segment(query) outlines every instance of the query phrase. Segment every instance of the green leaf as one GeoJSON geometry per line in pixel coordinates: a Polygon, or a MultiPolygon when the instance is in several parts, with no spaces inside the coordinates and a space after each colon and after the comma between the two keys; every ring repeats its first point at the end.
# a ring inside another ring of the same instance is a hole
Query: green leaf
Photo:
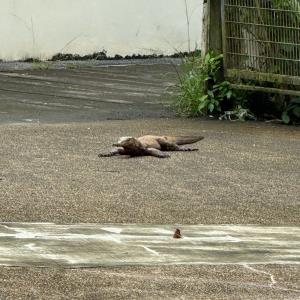
{"type": "Polygon", "coordinates": [[[215,107],[213,103],[210,103],[208,106],[209,111],[212,112],[213,112],[213,111],[215,107]]]}
{"type": "Polygon", "coordinates": [[[298,118],[300,118],[300,106],[295,108],[294,107],[293,114],[298,118]]]}
{"type": "Polygon", "coordinates": [[[200,103],[198,107],[198,111],[201,112],[205,107],[206,109],[207,103],[206,101],[205,101],[201,103],[200,103]]]}
{"type": "Polygon", "coordinates": [[[200,97],[199,101],[202,102],[208,99],[208,95],[202,95],[204,96],[200,97]]]}
{"type": "Polygon", "coordinates": [[[300,97],[296,97],[298,98],[294,98],[289,102],[295,104],[300,104],[300,97]]]}
{"type": "Polygon", "coordinates": [[[205,57],[205,63],[208,64],[211,58],[211,56],[209,52],[208,52],[205,57]]]}
{"type": "Polygon", "coordinates": [[[214,98],[214,94],[213,91],[209,90],[208,89],[207,93],[209,97],[214,98]]]}
{"type": "Polygon", "coordinates": [[[230,99],[233,93],[232,90],[229,90],[226,95],[227,99],[230,99]]]}
{"type": "Polygon", "coordinates": [[[215,61],[222,60],[223,56],[222,54],[219,55],[212,58],[212,61],[215,61]]]}
{"type": "Polygon", "coordinates": [[[290,118],[287,112],[285,112],[287,111],[283,112],[282,116],[282,120],[285,124],[289,124],[290,122],[290,118]]]}

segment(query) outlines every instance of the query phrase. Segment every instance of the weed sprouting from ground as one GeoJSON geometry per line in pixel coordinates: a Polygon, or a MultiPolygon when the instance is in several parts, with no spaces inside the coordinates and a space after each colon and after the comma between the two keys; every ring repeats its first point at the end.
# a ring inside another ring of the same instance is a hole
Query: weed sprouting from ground
{"type": "Polygon", "coordinates": [[[45,70],[49,69],[49,64],[45,62],[33,62],[32,65],[32,69],[37,70],[45,70]]]}
{"type": "Polygon", "coordinates": [[[180,93],[175,105],[178,113],[183,116],[193,117],[201,115],[211,115],[220,116],[227,104],[224,102],[230,102],[235,95],[234,91],[230,87],[229,82],[222,80],[223,56],[221,55],[217,55],[212,52],[208,52],[204,58],[204,59],[200,56],[193,56],[186,59],[183,65],[183,75],[180,76],[180,93]]]}
{"type": "Polygon", "coordinates": [[[288,103],[287,103],[285,108],[283,112],[282,111],[282,116],[281,116],[284,123],[287,124],[300,122],[300,97],[299,97],[291,99],[288,103]]]}
{"type": "MultiPolygon", "coordinates": [[[[197,53],[191,56],[185,58],[181,67],[181,72],[178,72],[179,82],[179,94],[175,102],[175,108],[178,114],[185,117],[212,116],[222,119],[245,121],[243,120],[265,120],[272,119],[276,120],[280,119],[285,124],[300,124],[300,98],[293,98],[286,96],[254,92],[236,90],[231,87],[230,83],[223,78],[223,56],[210,51],[203,58],[197,53]]],[[[258,85],[261,83],[252,81],[247,84],[258,85]]]]}

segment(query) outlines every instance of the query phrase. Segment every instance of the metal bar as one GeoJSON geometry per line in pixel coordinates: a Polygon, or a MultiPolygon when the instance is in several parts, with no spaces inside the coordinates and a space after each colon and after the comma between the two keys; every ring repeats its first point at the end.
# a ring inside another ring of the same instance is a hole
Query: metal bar
{"type": "Polygon", "coordinates": [[[264,8],[252,6],[247,6],[237,5],[225,4],[225,7],[230,7],[234,8],[239,7],[237,8],[253,9],[258,10],[256,9],[262,10],[273,11],[284,12],[295,13],[299,13],[299,11],[295,10],[276,9],[272,8],[264,8]]]}
{"type": "MultiPolygon", "coordinates": [[[[281,60],[285,61],[298,62],[300,63],[300,61],[298,60],[293,59],[281,58],[277,57],[265,56],[253,55],[251,56],[256,57],[262,59],[272,59],[281,60]]],[[[231,52],[227,52],[227,54],[234,55],[243,56],[247,56],[250,54],[237,53],[231,52]]]]}
{"type": "Polygon", "coordinates": [[[226,56],[227,50],[227,41],[226,39],[227,33],[225,19],[225,0],[221,0],[221,12],[222,30],[222,44],[224,56],[223,55],[224,72],[224,76],[226,76],[227,64],[227,54],[226,56]]]}
{"type": "Polygon", "coordinates": [[[298,30],[300,31],[300,27],[296,27],[280,26],[272,24],[253,23],[239,22],[231,21],[227,21],[227,20],[224,22],[229,23],[233,23],[243,25],[251,25],[265,27],[275,28],[282,29],[287,29],[298,30]]]}
{"type": "Polygon", "coordinates": [[[235,37],[228,36],[225,38],[229,39],[244,40],[248,41],[252,41],[264,43],[270,43],[283,45],[292,46],[299,46],[300,48],[300,44],[296,43],[290,43],[278,42],[270,40],[265,40],[267,41],[263,40],[251,39],[235,37]]]}
{"type": "Polygon", "coordinates": [[[296,76],[285,75],[275,74],[266,73],[253,71],[237,69],[228,69],[227,71],[227,75],[226,79],[230,80],[235,79],[239,80],[242,79],[258,81],[265,82],[271,82],[283,84],[288,84],[300,87],[300,77],[296,76]]]}
{"type": "Polygon", "coordinates": [[[234,89],[241,90],[259,91],[262,92],[287,95],[296,96],[300,96],[300,91],[295,90],[291,90],[275,88],[265,87],[259,86],[255,86],[239,84],[230,84],[230,87],[234,89]]]}

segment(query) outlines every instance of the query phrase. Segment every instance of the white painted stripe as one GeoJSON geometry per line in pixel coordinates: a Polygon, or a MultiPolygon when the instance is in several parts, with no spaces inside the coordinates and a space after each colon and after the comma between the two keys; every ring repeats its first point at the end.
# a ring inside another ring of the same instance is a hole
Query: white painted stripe
{"type": "MultiPolygon", "coordinates": [[[[179,226],[165,225],[113,224],[85,224],[57,225],[50,223],[0,223],[0,265],[13,266],[51,266],[58,265],[66,267],[92,267],[104,265],[148,265],[167,264],[171,265],[178,264],[240,264],[254,272],[261,272],[251,265],[256,264],[300,264],[300,227],[280,227],[225,225],[183,225],[179,226]],[[181,230],[183,239],[173,239],[173,233],[178,226],[181,230]]],[[[270,277],[271,283],[275,284],[276,280],[266,273],[270,277]]]]}
{"type": "Polygon", "coordinates": [[[145,250],[157,256],[159,256],[159,253],[158,252],[151,249],[145,246],[142,246],[145,250]]]}

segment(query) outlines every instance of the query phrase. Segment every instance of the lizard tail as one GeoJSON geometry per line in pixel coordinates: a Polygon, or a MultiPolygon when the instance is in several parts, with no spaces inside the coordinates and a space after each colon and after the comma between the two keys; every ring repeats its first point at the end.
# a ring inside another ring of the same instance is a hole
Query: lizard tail
{"type": "Polygon", "coordinates": [[[165,136],[166,140],[172,142],[176,143],[178,145],[192,144],[197,142],[205,138],[202,136],[165,136]]]}

